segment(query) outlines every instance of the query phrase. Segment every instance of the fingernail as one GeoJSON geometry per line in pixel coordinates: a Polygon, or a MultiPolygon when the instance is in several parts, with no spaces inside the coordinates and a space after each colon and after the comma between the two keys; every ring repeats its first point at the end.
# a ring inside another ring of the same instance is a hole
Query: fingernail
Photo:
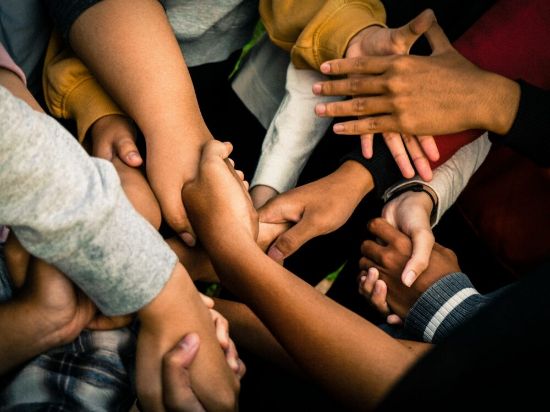
{"type": "Polygon", "coordinates": [[[361,286],[364,282],[365,284],[365,282],[367,278],[364,274],[363,276],[360,277],[360,284],[361,286]]]}
{"type": "Polygon", "coordinates": [[[416,277],[416,273],[412,270],[408,272],[403,276],[403,282],[406,286],[410,287],[413,283],[416,277]]]}
{"type": "Polygon", "coordinates": [[[190,247],[194,247],[196,244],[196,239],[188,232],[181,232],[179,236],[186,245],[190,247]]]}
{"type": "Polygon", "coordinates": [[[228,363],[231,369],[235,371],[238,371],[239,369],[239,364],[236,359],[232,358],[231,357],[228,361],[228,363]]]}
{"type": "Polygon", "coordinates": [[[380,294],[381,292],[381,285],[378,281],[374,286],[373,291],[374,294],[380,294]]]}
{"type": "Polygon", "coordinates": [[[317,83],[313,85],[312,90],[314,94],[319,95],[321,93],[322,89],[322,85],[321,83],[317,83]]]}
{"type": "Polygon", "coordinates": [[[132,160],[141,159],[141,158],[138,152],[132,151],[133,152],[129,152],[127,156],[129,160],[132,160]]]}
{"type": "Polygon", "coordinates": [[[344,125],[342,124],[335,124],[333,127],[334,132],[340,132],[344,131],[344,125]]]}
{"type": "Polygon", "coordinates": [[[284,255],[283,254],[277,247],[273,246],[269,249],[268,254],[268,256],[272,258],[274,260],[278,262],[280,262],[284,259],[284,255]]]}
{"type": "Polygon", "coordinates": [[[320,67],[321,72],[324,73],[330,73],[331,67],[329,63],[323,63],[320,67]]]}
{"type": "Polygon", "coordinates": [[[326,112],[326,105],[324,104],[317,104],[315,108],[315,111],[317,115],[324,115],[326,112]]]}
{"type": "Polygon", "coordinates": [[[187,351],[190,350],[195,347],[199,343],[197,334],[191,333],[190,333],[178,342],[178,346],[183,350],[187,351]]]}

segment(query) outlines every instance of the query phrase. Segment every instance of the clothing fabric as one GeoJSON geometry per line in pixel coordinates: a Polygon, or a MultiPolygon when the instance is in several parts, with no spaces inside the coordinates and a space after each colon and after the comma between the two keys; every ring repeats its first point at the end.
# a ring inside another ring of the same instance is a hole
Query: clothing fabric
{"type": "Polygon", "coordinates": [[[474,404],[476,409],[499,410],[536,410],[547,401],[547,380],[541,378],[550,366],[550,357],[547,340],[541,334],[541,325],[546,325],[550,320],[550,307],[547,297],[547,292],[550,285],[550,263],[547,261],[530,274],[509,288],[499,296],[479,310],[478,314],[458,328],[443,342],[437,346],[415,365],[391,391],[378,407],[378,411],[418,410],[438,411],[442,410],[461,411],[471,409],[474,404]]]}
{"type": "Polygon", "coordinates": [[[432,227],[438,223],[446,211],[454,204],[461,193],[467,185],[470,179],[482,164],[486,158],[491,147],[491,143],[486,132],[482,136],[458,150],[454,155],[443,164],[433,171],[433,177],[430,182],[426,182],[418,177],[402,180],[392,186],[384,193],[383,198],[388,200],[396,192],[406,185],[415,182],[431,188],[437,197],[437,201],[436,210],[432,212],[432,227]]]}
{"type": "Polygon", "coordinates": [[[0,5],[0,41],[18,66],[22,69],[26,76],[29,90],[36,96],[40,95],[43,60],[51,29],[51,24],[47,16],[47,11],[42,0],[1,0],[0,5]]]}
{"type": "Polygon", "coordinates": [[[269,186],[281,193],[293,188],[311,153],[328,128],[331,122],[331,118],[321,118],[315,115],[314,108],[317,103],[341,100],[341,97],[319,97],[312,94],[312,87],[315,82],[326,80],[326,76],[312,70],[297,70],[291,62],[287,68],[285,95],[273,119],[264,139],[261,156],[250,186],[263,185],[269,186]]]}
{"type": "Polygon", "coordinates": [[[0,217],[0,223],[11,227],[25,248],[34,255],[56,266],[80,287],[106,315],[126,314],[139,310],[156,296],[170,277],[176,263],[177,258],[160,236],[132,207],[122,191],[118,177],[111,163],[100,159],[90,158],[70,134],[53,119],[44,114],[38,113],[0,86],[0,217]]]}
{"type": "MultiPolygon", "coordinates": [[[[197,1],[179,0],[161,0],[185,57],[186,63],[189,67],[226,60],[235,51],[243,47],[250,38],[258,19],[258,0],[201,0],[197,1]]],[[[47,5],[56,25],[63,37],[67,40],[72,23],[85,11],[101,0],[46,0],[47,5]]]]}

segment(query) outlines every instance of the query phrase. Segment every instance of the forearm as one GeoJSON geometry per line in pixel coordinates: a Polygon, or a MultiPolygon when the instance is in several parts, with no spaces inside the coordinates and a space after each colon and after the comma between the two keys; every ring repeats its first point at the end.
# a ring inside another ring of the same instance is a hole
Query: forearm
{"type": "Polygon", "coordinates": [[[56,334],[57,328],[49,326],[47,322],[40,318],[40,311],[33,307],[21,298],[16,298],[0,304],[0,325],[4,338],[0,340],[0,376],[21,364],[38,355],[62,343],[56,334]]]}
{"type": "MultiPolygon", "coordinates": [[[[225,405],[234,402],[238,388],[238,384],[232,372],[227,365],[223,353],[215,335],[214,326],[207,308],[201,299],[183,265],[177,264],[171,278],[158,296],[148,305],[138,312],[141,323],[140,336],[138,342],[138,352],[153,355],[142,357],[137,366],[147,370],[153,370],[160,365],[162,355],[167,352],[185,335],[191,332],[196,332],[200,336],[201,348],[189,371],[194,391],[207,410],[220,410],[220,404],[225,405]],[[151,342],[150,337],[154,338],[155,347],[150,347],[146,344],[151,342]]],[[[148,387],[150,381],[138,381],[138,390],[142,393],[153,389],[148,387]]]]}
{"type": "MultiPolygon", "coordinates": [[[[180,49],[162,7],[159,2],[152,0],[133,1],[129,0],[106,0],[98,3],[81,14],[71,28],[69,37],[72,47],[120,105],[136,122],[146,137],[148,147],[170,143],[170,145],[185,144],[190,151],[199,146],[211,137],[202,119],[195,96],[193,86],[180,49]],[[120,38],[130,41],[121,43],[120,38]]],[[[162,153],[169,157],[171,153],[162,153]]]]}
{"type": "Polygon", "coordinates": [[[295,361],[300,366],[317,380],[342,399],[346,399],[350,406],[363,410],[376,404],[414,361],[414,357],[409,350],[371,324],[329,299],[270,259],[251,241],[239,241],[237,250],[234,242],[208,249],[218,273],[226,285],[247,304],[262,321],[295,361]]]}
{"type": "Polygon", "coordinates": [[[90,158],[70,134],[52,119],[36,112],[0,87],[2,96],[0,129],[3,137],[0,141],[0,159],[2,164],[0,209],[2,222],[11,225],[24,247],[34,255],[52,263],[65,273],[91,297],[104,313],[110,315],[134,312],[147,303],[158,293],[170,275],[176,259],[153,228],[137,215],[122,192],[114,169],[108,162],[90,158]]]}
{"type": "Polygon", "coordinates": [[[520,80],[519,85],[521,89],[521,98],[519,103],[519,107],[510,128],[504,133],[497,134],[492,132],[490,136],[495,142],[499,142],[525,155],[542,167],[550,167],[550,140],[547,133],[550,129],[550,116],[548,116],[548,109],[550,106],[550,94],[548,91],[538,88],[520,80]]]}

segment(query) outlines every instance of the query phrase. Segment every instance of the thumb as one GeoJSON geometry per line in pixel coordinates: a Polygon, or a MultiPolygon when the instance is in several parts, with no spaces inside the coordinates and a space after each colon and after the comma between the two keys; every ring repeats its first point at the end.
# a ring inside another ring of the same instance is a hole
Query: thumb
{"type": "Polygon", "coordinates": [[[404,54],[408,53],[410,49],[420,36],[427,32],[437,20],[434,13],[431,9],[427,9],[414,18],[407,24],[399,28],[392,30],[391,35],[392,41],[401,51],[404,54]]]}
{"type": "Polygon", "coordinates": [[[189,333],[170,351],[163,358],[162,376],[163,386],[163,398],[165,406],[168,411],[204,411],[204,409],[195,395],[191,387],[191,383],[188,369],[194,360],[199,348],[200,341],[197,333],[189,333]]]}
{"type": "Polygon", "coordinates": [[[402,275],[402,281],[406,286],[410,287],[422,272],[423,272],[428,268],[430,260],[431,253],[434,246],[435,239],[433,233],[428,229],[423,229],[414,232],[411,237],[412,243],[412,253],[411,257],[405,266],[402,275]]]}
{"type": "Polygon", "coordinates": [[[305,243],[317,235],[313,230],[313,225],[309,224],[306,219],[302,219],[295,225],[282,234],[277,238],[269,249],[267,254],[275,261],[282,264],[283,260],[295,252],[305,243]]]}
{"type": "Polygon", "coordinates": [[[116,155],[127,165],[131,167],[137,167],[141,165],[143,161],[141,157],[137,147],[135,143],[130,136],[126,138],[122,139],[116,143],[116,155]]]}
{"type": "Polygon", "coordinates": [[[453,47],[441,27],[436,21],[426,33],[426,37],[432,49],[432,55],[440,54],[452,49],[453,47]]]}
{"type": "Polygon", "coordinates": [[[183,204],[182,195],[177,191],[172,190],[168,193],[164,193],[162,197],[159,197],[159,203],[167,223],[179,236],[187,246],[193,247],[196,243],[196,236],[192,228],[183,204]]]}

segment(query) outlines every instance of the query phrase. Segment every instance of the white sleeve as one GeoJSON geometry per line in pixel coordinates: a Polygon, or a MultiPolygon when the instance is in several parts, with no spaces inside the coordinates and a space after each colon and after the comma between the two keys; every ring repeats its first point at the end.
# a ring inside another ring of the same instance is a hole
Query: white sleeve
{"type": "Polygon", "coordinates": [[[388,189],[384,194],[383,199],[387,200],[397,191],[404,186],[414,182],[420,183],[432,189],[437,197],[437,204],[432,226],[436,225],[447,210],[452,206],[466,186],[470,179],[484,161],[488,154],[491,147],[491,143],[488,137],[488,133],[485,133],[477,139],[461,148],[450,158],[444,163],[434,170],[433,178],[430,182],[426,182],[417,177],[397,183],[388,189]]]}
{"type": "Polygon", "coordinates": [[[288,65],[286,81],[286,93],[270,125],[263,143],[261,156],[254,176],[250,186],[263,185],[269,186],[281,193],[290,189],[296,185],[299,176],[313,150],[325,133],[331,122],[332,118],[319,118],[314,112],[315,105],[321,102],[341,100],[341,97],[320,97],[313,94],[312,89],[313,84],[327,79],[324,75],[312,70],[297,70],[292,63],[288,65]]]}

